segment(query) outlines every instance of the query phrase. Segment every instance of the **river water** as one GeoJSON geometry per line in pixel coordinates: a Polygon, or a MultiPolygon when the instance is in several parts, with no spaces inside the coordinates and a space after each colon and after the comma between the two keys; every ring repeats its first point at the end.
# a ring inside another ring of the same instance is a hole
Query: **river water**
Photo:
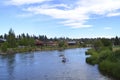
{"type": "Polygon", "coordinates": [[[73,49],[68,49],[61,51],[56,50],[52,51],[41,51],[26,53],[19,53],[12,55],[8,55],[6,56],[0,55],[0,80],[114,80],[110,78],[101,74],[98,69],[97,67],[98,67],[97,65],[93,66],[86,63],[85,58],[86,60],[85,51],[88,49],[86,48],[77,48],[73,49]],[[64,62],[62,62],[63,58],[63,57],[67,60],[64,62]]]}

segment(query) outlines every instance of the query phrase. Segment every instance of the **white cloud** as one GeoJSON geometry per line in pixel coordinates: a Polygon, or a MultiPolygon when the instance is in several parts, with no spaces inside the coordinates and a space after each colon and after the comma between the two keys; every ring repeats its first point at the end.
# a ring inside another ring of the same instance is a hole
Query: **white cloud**
{"type": "Polygon", "coordinates": [[[110,13],[106,16],[110,17],[115,16],[120,16],[120,12],[112,12],[114,13],[110,13]]]}
{"type": "Polygon", "coordinates": [[[81,2],[80,0],[80,5],[84,7],[84,8],[88,8],[88,11],[95,14],[101,14],[99,15],[104,14],[111,12],[115,10],[120,9],[120,0],[82,0],[81,2]]]}
{"type": "Polygon", "coordinates": [[[42,8],[56,8],[54,7],[58,8],[56,7],[60,8],[61,6],[61,8],[70,9],[71,7],[67,5],[63,4],[55,4],[53,5],[46,4],[39,6],[42,8]]]}
{"type": "Polygon", "coordinates": [[[104,27],[105,30],[111,30],[113,28],[109,27],[104,27]]]}
{"type": "MultiPolygon", "coordinates": [[[[120,0],[79,0],[79,1],[75,3],[77,4],[72,4],[72,7],[70,3],[69,5],[67,4],[53,4],[45,3],[47,4],[42,4],[39,6],[30,6],[26,8],[24,8],[24,11],[27,11],[34,14],[41,14],[49,16],[53,18],[62,20],[62,22],[59,22],[66,26],[69,26],[73,28],[77,28],[92,27],[92,25],[87,24],[87,20],[88,21],[93,18],[89,16],[96,14],[94,15],[106,16],[104,17],[119,16],[120,14],[120,10],[119,12],[120,6],[120,0]]],[[[51,1],[49,0],[10,0],[11,4],[18,5],[32,4],[36,3],[40,3],[46,1],[51,1]]]]}
{"type": "Polygon", "coordinates": [[[22,13],[24,14],[19,14],[15,17],[19,17],[24,18],[33,16],[33,14],[31,13],[22,13]]]}
{"type": "Polygon", "coordinates": [[[50,0],[8,0],[10,1],[6,1],[5,4],[12,5],[16,5],[16,6],[29,4],[40,3],[48,1],[52,1],[50,0]]]}
{"type": "Polygon", "coordinates": [[[86,22],[89,18],[89,16],[84,13],[85,12],[83,8],[82,10],[82,8],[78,10],[79,9],[68,9],[68,6],[64,4],[64,6],[61,6],[65,8],[65,11],[64,9],[60,9],[56,8],[57,7],[53,5],[52,7],[50,6],[42,6],[34,7],[30,7],[24,10],[31,12],[33,12],[35,14],[42,14],[50,16],[54,18],[63,20],[63,21],[59,23],[61,23],[65,25],[65,26],[69,26],[73,28],[80,28],[87,27],[91,27],[91,25],[85,25],[86,22]],[[79,10],[82,11],[83,11],[83,12],[79,12],[79,10]]]}

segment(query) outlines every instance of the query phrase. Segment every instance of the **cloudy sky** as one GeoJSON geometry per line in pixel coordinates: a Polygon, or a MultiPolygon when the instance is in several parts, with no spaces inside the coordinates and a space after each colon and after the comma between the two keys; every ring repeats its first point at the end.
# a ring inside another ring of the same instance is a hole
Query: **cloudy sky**
{"type": "Polygon", "coordinates": [[[49,37],[61,37],[80,38],[107,37],[111,37],[120,36],[120,0],[0,0],[0,34],[3,34],[8,32],[10,28],[12,28],[16,34],[27,33],[37,35],[46,35],[49,37]]]}

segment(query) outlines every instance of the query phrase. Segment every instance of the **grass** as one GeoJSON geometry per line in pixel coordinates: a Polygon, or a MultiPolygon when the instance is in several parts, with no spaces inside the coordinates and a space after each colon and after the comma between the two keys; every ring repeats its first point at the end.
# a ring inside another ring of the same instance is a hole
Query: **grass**
{"type": "Polygon", "coordinates": [[[117,51],[115,50],[120,50],[120,46],[114,46],[113,48],[113,52],[117,51]]]}
{"type": "Polygon", "coordinates": [[[18,48],[7,48],[7,51],[5,52],[0,51],[0,54],[10,54],[19,53],[26,52],[37,51],[41,51],[54,50],[60,50],[74,48],[78,48],[78,46],[69,46],[65,47],[51,46],[31,46],[33,47],[29,46],[25,46],[21,48],[17,47],[18,48]]]}

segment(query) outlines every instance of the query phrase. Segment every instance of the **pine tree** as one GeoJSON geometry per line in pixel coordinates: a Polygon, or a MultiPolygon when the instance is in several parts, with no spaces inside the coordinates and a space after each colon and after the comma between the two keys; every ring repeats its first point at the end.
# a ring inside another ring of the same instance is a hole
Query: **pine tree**
{"type": "Polygon", "coordinates": [[[14,31],[11,29],[10,29],[7,37],[8,47],[10,48],[14,48],[18,45],[16,45],[16,40],[14,31]]]}
{"type": "Polygon", "coordinates": [[[120,45],[120,41],[117,35],[115,39],[114,45],[120,45]]]}

